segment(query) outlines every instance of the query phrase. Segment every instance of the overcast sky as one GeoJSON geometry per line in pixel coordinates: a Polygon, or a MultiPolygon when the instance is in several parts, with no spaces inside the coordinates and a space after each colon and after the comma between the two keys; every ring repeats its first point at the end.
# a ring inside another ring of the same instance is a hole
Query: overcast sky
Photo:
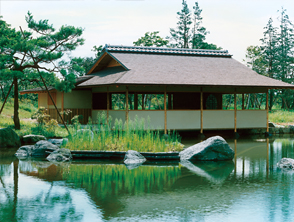
{"type": "MultiPolygon", "coordinates": [[[[34,16],[35,20],[47,19],[57,28],[65,24],[84,28],[85,45],[81,46],[74,52],[73,56],[94,56],[91,50],[94,45],[103,45],[107,44],[118,45],[131,45],[147,31],[159,31],[161,36],[165,37],[169,35],[169,28],[176,28],[177,18],[176,13],[181,10],[181,0],[123,0],[119,1],[113,0],[100,0],[90,1],[86,0],[66,1],[39,0],[27,1],[0,0],[0,12],[6,22],[17,28],[21,26],[26,30],[25,15],[29,10],[34,16]]],[[[291,20],[294,21],[294,0],[198,0],[199,5],[202,9],[203,25],[210,33],[207,37],[207,42],[215,44],[227,50],[232,54],[234,58],[241,62],[245,57],[246,48],[251,45],[256,45],[260,43],[259,39],[263,37],[263,28],[271,16],[276,22],[279,15],[277,11],[284,7],[291,20]]],[[[191,11],[196,1],[186,0],[191,11]]]]}

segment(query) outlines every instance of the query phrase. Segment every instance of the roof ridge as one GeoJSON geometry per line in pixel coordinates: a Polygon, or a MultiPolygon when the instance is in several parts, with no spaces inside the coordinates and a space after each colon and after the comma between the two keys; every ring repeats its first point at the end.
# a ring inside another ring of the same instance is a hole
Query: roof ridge
{"type": "Polygon", "coordinates": [[[220,50],[200,49],[196,49],[178,48],[174,48],[154,47],[132,46],[114,45],[113,45],[105,45],[104,49],[109,52],[120,52],[139,53],[143,53],[164,54],[183,54],[188,55],[209,56],[214,56],[231,57],[232,55],[228,53],[228,50],[220,50]]]}

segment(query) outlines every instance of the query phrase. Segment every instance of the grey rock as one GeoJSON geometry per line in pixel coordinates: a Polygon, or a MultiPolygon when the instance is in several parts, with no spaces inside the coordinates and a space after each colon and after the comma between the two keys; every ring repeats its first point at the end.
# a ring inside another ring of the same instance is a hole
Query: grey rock
{"type": "Polygon", "coordinates": [[[42,140],[46,140],[46,137],[42,135],[35,135],[29,134],[31,135],[26,135],[22,137],[22,142],[25,144],[34,144],[39,141],[42,140]]]}
{"type": "Polygon", "coordinates": [[[231,160],[234,158],[235,152],[222,137],[218,136],[213,136],[215,137],[211,137],[204,141],[200,143],[194,145],[180,152],[179,155],[181,160],[200,161],[214,161],[231,160]]]}
{"type": "Polygon", "coordinates": [[[138,167],[143,164],[146,160],[146,158],[138,152],[133,150],[128,150],[126,154],[124,159],[124,163],[125,163],[128,169],[133,169],[138,167]]]}
{"type": "Polygon", "coordinates": [[[1,129],[0,130],[0,148],[16,147],[20,147],[21,146],[21,142],[19,136],[10,128],[3,128],[1,129]]]}
{"type": "Polygon", "coordinates": [[[69,149],[65,149],[64,148],[57,150],[51,153],[47,158],[49,161],[55,162],[53,161],[61,162],[68,161],[72,159],[72,157],[71,153],[69,149]]]}
{"type": "Polygon", "coordinates": [[[294,159],[288,158],[282,158],[277,164],[278,168],[283,169],[294,170],[294,159]]]}
{"type": "Polygon", "coordinates": [[[47,141],[41,140],[35,144],[31,154],[31,156],[38,157],[46,157],[50,154],[49,153],[59,149],[59,147],[47,141]]]}
{"type": "Polygon", "coordinates": [[[268,123],[269,127],[273,127],[274,128],[275,127],[274,123],[270,122],[268,123]]]}
{"type": "Polygon", "coordinates": [[[25,158],[30,157],[33,149],[34,149],[34,145],[24,145],[26,146],[21,146],[17,151],[15,154],[17,157],[21,158],[25,158]]]}
{"type": "Polygon", "coordinates": [[[68,143],[68,139],[66,138],[62,138],[64,139],[48,139],[47,141],[59,147],[59,149],[62,145],[66,145],[68,143]]]}

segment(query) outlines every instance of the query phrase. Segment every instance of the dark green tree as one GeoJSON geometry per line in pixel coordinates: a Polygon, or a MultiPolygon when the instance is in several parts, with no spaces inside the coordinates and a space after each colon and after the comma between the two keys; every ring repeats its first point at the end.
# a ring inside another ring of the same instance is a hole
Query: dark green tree
{"type": "Polygon", "coordinates": [[[39,74],[41,74],[45,80],[52,83],[56,79],[55,74],[62,74],[66,86],[71,78],[73,77],[66,72],[65,62],[61,61],[64,54],[76,49],[77,46],[82,45],[84,41],[81,37],[83,30],[82,28],[76,28],[72,26],[62,26],[57,32],[47,20],[35,21],[31,13],[29,11],[25,19],[28,25],[29,31],[17,31],[13,29],[1,18],[0,23],[0,70],[1,81],[13,80],[14,88],[14,123],[16,129],[20,129],[20,124],[18,112],[19,84],[24,80],[31,81],[35,80],[40,82],[39,74]]]}
{"type": "Polygon", "coordinates": [[[172,41],[171,45],[172,47],[183,48],[189,48],[189,44],[191,37],[190,30],[190,26],[192,23],[191,14],[186,1],[184,0],[182,2],[182,7],[181,11],[177,12],[178,18],[177,26],[175,29],[171,28],[170,31],[170,38],[172,41]]]}
{"type": "Polygon", "coordinates": [[[156,47],[161,47],[166,46],[169,42],[169,41],[164,39],[158,35],[159,31],[156,31],[152,32],[146,32],[144,36],[138,39],[137,41],[133,42],[134,46],[139,46],[156,47]]]}

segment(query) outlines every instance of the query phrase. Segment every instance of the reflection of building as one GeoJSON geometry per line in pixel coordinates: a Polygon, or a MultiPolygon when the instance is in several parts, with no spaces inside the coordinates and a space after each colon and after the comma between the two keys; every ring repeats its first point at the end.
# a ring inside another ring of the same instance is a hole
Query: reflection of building
{"type": "MultiPolygon", "coordinates": [[[[245,110],[245,94],[254,93],[262,93],[268,101],[268,88],[293,88],[294,86],[260,75],[233,59],[227,51],[211,50],[202,50],[138,47],[110,46],[106,45],[102,54],[86,76],[79,78],[75,89],[70,93],[61,93],[51,88],[52,95],[60,110],[71,109],[74,115],[78,114],[84,116],[84,124],[90,115],[94,120],[99,112],[105,111],[115,119],[133,119],[136,115],[145,118],[150,117],[152,128],[164,130],[171,129],[194,130],[213,129],[231,129],[254,128],[267,128],[267,108],[260,110],[245,110]],[[224,110],[223,105],[224,94],[234,94],[232,101],[234,105],[234,110],[224,110]],[[237,94],[241,94],[239,104],[240,110],[237,110],[237,94]]],[[[47,93],[41,89],[23,91],[22,93],[39,93],[39,106],[49,107],[51,117],[57,117],[47,93]]]]}

